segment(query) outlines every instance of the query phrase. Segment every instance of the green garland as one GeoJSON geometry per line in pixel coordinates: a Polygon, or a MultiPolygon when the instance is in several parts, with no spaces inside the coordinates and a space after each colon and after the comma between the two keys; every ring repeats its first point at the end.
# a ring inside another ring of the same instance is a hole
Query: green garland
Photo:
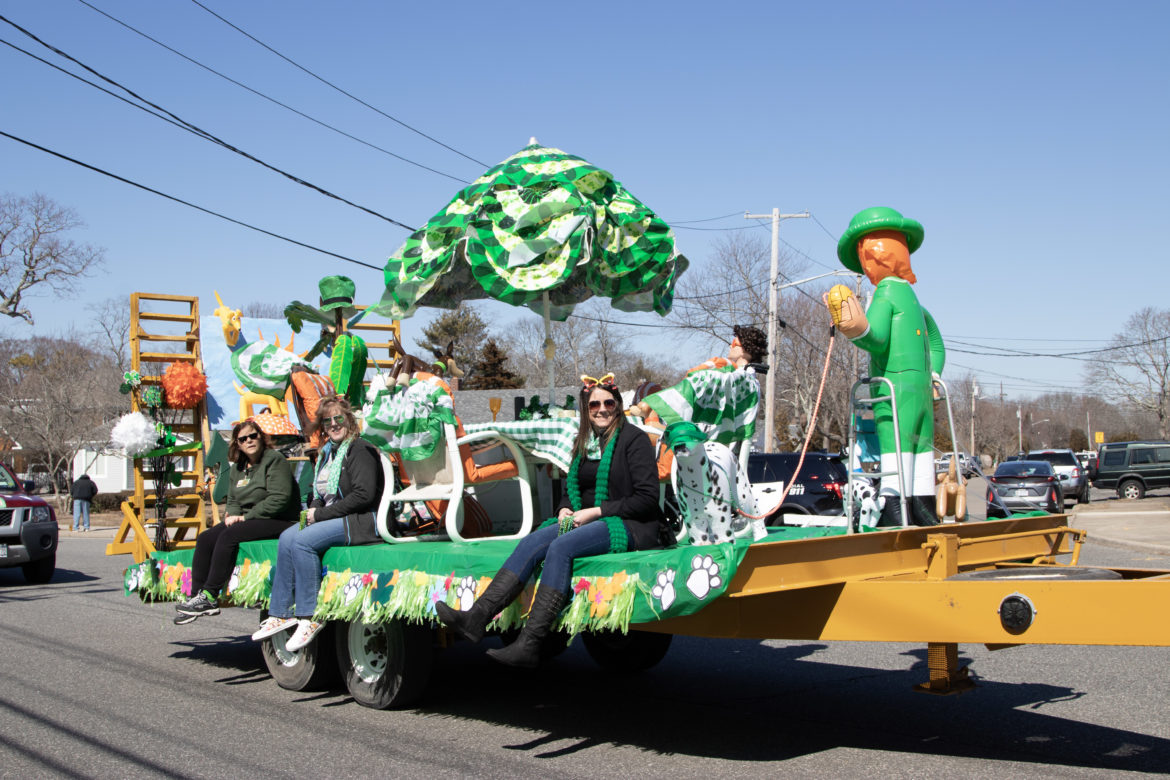
{"type": "MultiPolygon", "coordinates": [[[[596,478],[595,500],[597,507],[608,499],[608,481],[610,468],[620,431],[614,431],[609,438],[601,457],[596,478]]],[[[610,553],[626,552],[629,548],[628,536],[621,518],[617,516],[599,518],[608,527],[610,542],[610,553]]],[[[571,508],[576,512],[582,509],[582,497],[578,477],[581,456],[579,453],[574,455],[568,474],[567,485],[571,508]]],[[[567,532],[563,524],[560,530],[561,535],[567,532]]]]}

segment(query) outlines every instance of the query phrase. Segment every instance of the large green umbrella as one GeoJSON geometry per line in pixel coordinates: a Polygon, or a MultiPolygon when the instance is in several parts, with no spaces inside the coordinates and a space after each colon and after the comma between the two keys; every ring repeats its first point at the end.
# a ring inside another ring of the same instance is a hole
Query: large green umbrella
{"type": "Polygon", "coordinates": [[[610,298],[613,306],[624,311],[654,311],[664,316],[671,308],[675,281],[690,263],[676,250],[672,229],[614,179],[611,174],[561,150],[538,145],[534,138],[529,146],[490,169],[464,189],[391,255],[385,267],[386,292],[375,310],[396,319],[410,316],[420,306],[454,308],[462,301],[488,298],[529,307],[551,319],[565,320],[577,304],[595,295],[610,298]]]}

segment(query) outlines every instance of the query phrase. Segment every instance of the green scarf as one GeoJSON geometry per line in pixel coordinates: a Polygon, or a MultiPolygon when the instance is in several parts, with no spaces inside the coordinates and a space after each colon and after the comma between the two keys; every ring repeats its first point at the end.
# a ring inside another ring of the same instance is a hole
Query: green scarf
{"type": "MultiPolygon", "coordinates": [[[[595,501],[598,506],[608,499],[608,479],[613,456],[620,431],[614,431],[602,452],[597,475],[595,493],[595,501]]],[[[607,525],[610,541],[610,552],[626,552],[629,548],[629,541],[624,524],[619,516],[607,516],[599,519],[607,525]]],[[[582,509],[582,496],[578,479],[581,459],[581,454],[575,454],[570,466],[567,481],[567,489],[571,507],[575,513],[582,509]]],[[[559,535],[572,530],[571,522],[560,526],[559,535]]],[[[544,528],[559,521],[555,517],[540,526],[544,528]]]]}

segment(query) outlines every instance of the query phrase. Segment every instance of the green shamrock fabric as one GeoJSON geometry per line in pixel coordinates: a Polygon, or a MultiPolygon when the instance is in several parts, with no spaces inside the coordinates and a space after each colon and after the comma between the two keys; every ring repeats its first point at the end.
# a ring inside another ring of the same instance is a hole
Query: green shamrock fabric
{"type": "Polygon", "coordinates": [[[468,186],[392,254],[385,267],[386,292],[375,310],[388,317],[407,318],[420,306],[454,308],[460,301],[490,298],[544,313],[543,294],[549,293],[551,318],[563,321],[577,304],[595,295],[610,298],[614,307],[626,311],[653,311],[665,315],[672,307],[674,283],[690,263],[676,250],[672,229],[605,171],[561,150],[533,144],[492,168],[468,186]]]}

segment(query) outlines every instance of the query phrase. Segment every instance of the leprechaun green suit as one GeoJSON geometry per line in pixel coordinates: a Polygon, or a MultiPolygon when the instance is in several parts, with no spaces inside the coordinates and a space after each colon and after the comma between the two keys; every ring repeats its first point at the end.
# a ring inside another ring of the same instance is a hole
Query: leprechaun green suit
{"type": "MultiPolygon", "coordinates": [[[[881,449],[881,470],[889,475],[882,478],[881,494],[886,496],[881,525],[902,523],[900,502],[890,499],[904,489],[912,517],[905,519],[920,525],[933,525],[939,521],[935,512],[935,476],[933,462],[933,376],[942,372],[946,352],[934,319],[919,303],[910,283],[915,278],[907,260],[905,266],[882,269],[890,273],[879,279],[871,302],[866,312],[867,328],[851,341],[871,354],[871,377],[885,377],[893,387],[894,409],[888,401],[874,404],[875,427],[881,449]],[[898,419],[895,427],[893,417],[895,407],[898,419]],[[900,446],[901,462],[897,455],[900,446]]],[[[838,257],[847,269],[864,274],[857,243],[867,235],[881,230],[902,233],[909,254],[921,247],[925,232],[920,224],[889,207],[874,207],[857,213],[838,243],[838,257]]],[[[871,385],[872,398],[887,395],[890,389],[883,383],[871,385]]]]}
{"type": "MultiPolygon", "coordinates": [[[[896,453],[895,440],[899,441],[903,453],[933,453],[933,422],[932,375],[941,373],[945,360],[945,349],[941,335],[931,314],[920,305],[910,283],[892,275],[879,281],[866,315],[870,327],[852,342],[871,354],[870,376],[883,377],[892,382],[900,427],[895,431],[890,404],[886,402],[875,404],[875,422],[882,453],[896,453]]],[[[886,395],[886,385],[874,384],[871,391],[874,396],[886,395]]],[[[920,491],[916,485],[911,494],[934,494],[934,481],[931,473],[930,490],[920,491]]]]}

